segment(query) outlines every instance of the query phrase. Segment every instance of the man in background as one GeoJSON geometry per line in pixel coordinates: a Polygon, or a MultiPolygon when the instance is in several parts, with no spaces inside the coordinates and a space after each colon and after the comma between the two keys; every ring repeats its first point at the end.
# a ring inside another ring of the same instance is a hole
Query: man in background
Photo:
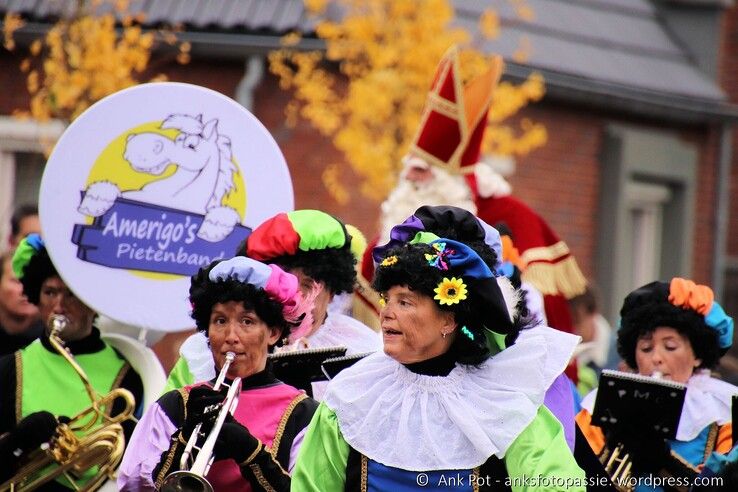
{"type": "Polygon", "coordinates": [[[15,276],[12,269],[12,252],[6,252],[0,256],[0,356],[11,353],[27,345],[37,338],[43,332],[43,324],[40,320],[38,308],[30,302],[23,292],[22,284],[15,276]]]}
{"type": "Polygon", "coordinates": [[[11,250],[14,250],[23,238],[32,233],[36,233],[40,234],[41,230],[37,206],[29,204],[25,204],[17,208],[11,218],[11,234],[9,238],[9,246],[11,250]]]}

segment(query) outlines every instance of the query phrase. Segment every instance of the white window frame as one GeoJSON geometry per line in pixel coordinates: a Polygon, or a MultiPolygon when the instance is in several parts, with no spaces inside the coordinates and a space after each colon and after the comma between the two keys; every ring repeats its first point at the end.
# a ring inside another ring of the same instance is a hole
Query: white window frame
{"type": "Polygon", "coordinates": [[[10,220],[16,205],[15,201],[16,171],[16,154],[20,152],[43,153],[60,137],[66,126],[59,120],[53,120],[47,123],[40,123],[34,120],[23,120],[0,114],[0,250],[8,244],[8,237],[10,233],[10,220]]]}

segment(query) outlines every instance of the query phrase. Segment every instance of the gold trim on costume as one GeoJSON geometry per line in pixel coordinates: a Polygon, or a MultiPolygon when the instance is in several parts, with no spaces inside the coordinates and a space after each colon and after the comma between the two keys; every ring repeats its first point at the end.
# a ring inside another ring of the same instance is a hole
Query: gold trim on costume
{"type": "Polygon", "coordinates": [[[501,57],[495,55],[490,61],[490,67],[465,85],[462,81],[458,48],[454,46],[447,51],[439,64],[433,85],[429,91],[425,105],[421,114],[420,123],[411,143],[411,152],[426,160],[430,164],[458,173],[460,172],[462,155],[466,152],[469,141],[476,128],[486,116],[492,100],[492,95],[500,79],[504,65],[501,57]],[[459,133],[459,142],[446,163],[420,148],[417,143],[426,128],[430,115],[435,112],[456,121],[459,133]],[[447,99],[439,94],[450,76],[453,85],[454,101],[447,99]]]}
{"type": "Polygon", "coordinates": [[[361,481],[360,485],[361,489],[361,492],[367,492],[368,484],[367,486],[368,481],[367,477],[368,473],[368,458],[362,454],[361,457],[361,481]]]}
{"type": "Polygon", "coordinates": [[[249,465],[256,457],[262,449],[264,447],[262,442],[261,441],[257,439],[258,443],[258,445],[254,452],[245,460],[240,464],[240,466],[247,465],[249,465]]]}
{"type": "MultiPolygon", "coordinates": [[[[131,367],[129,363],[125,362],[119,371],[119,372],[114,380],[110,390],[117,389],[121,385],[124,378],[126,374],[131,367]]],[[[105,409],[105,414],[110,417],[112,410],[112,404],[110,407],[105,409]]],[[[137,405],[140,402],[136,402],[137,405]]]]}
{"type": "MultiPolygon", "coordinates": [[[[177,437],[176,442],[172,444],[164,464],[161,469],[156,479],[155,485],[157,490],[159,490],[168,471],[171,467],[177,448],[180,443],[186,445],[186,443],[180,430],[177,437]]],[[[183,423],[187,418],[187,403],[189,396],[189,391],[184,388],[180,388],[175,391],[178,391],[183,401],[183,423]]]]}
{"type": "Polygon", "coordinates": [[[671,455],[675,460],[679,461],[682,465],[699,474],[700,472],[696,467],[691,464],[684,458],[673,450],[671,450],[671,455]]]}
{"type": "Polygon", "coordinates": [[[716,423],[712,423],[708,432],[707,442],[705,448],[702,463],[705,463],[714,450],[717,440],[719,431],[719,427],[716,423]]]}
{"type": "Polygon", "coordinates": [[[261,470],[260,466],[257,464],[252,464],[248,466],[252,471],[259,484],[268,492],[277,492],[266,479],[261,470]]]}
{"type": "Polygon", "coordinates": [[[560,257],[570,253],[570,249],[564,241],[560,241],[552,245],[532,248],[527,249],[522,255],[521,257],[525,263],[528,263],[536,261],[553,261],[560,257]]]}
{"type": "Polygon", "coordinates": [[[287,422],[295,408],[299,403],[307,398],[306,393],[298,393],[289,404],[286,408],[281,418],[271,445],[268,449],[271,455],[276,459],[277,454],[279,447],[287,422]]]}
{"type": "Polygon", "coordinates": [[[528,263],[521,275],[522,280],[531,284],[539,290],[544,295],[554,295],[561,294],[568,299],[572,298],[583,293],[586,288],[586,281],[573,256],[569,257],[556,263],[528,263]]]}
{"type": "Polygon", "coordinates": [[[355,289],[352,303],[353,311],[353,317],[362,322],[376,332],[380,330],[379,314],[381,309],[379,302],[380,298],[378,293],[372,289],[367,279],[360,273],[357,276],[357,288],[355,289]]]}
{"type": "Polygon", "coordinates": [[[451,119],[458,120],[459,117],[458,110],[455,104],[442,97],[436,93],[430,93],[428,96],[428,101],[433,105],[432,109],[436,112],[445,116],[451,119]]]}
{"type": "Polygon", "coordinates": [[[180,388],[176,390],[179,392],[183,402],[183,422],[187,420],[187,404],[189,396],[189,391],[184,388],[180,388]]]}
{"type": "Polygon", "coordinates": [[[472,485],[473,489],[473,492],[479,492],[479,479],[478,481],[480,469],[481,468],[477,467],[472,470],[472,473],[474,477],[474,481],[472,485]]]}
{"type": "Polygon", "coordinates": [[[23,373],[21,352],[16,350],[15,355],[16,379],[16,389],[15,410],[16,424],[19,423],[22,418],[21,411],[22,413],[22,389],[23,373]]]}
{"type": "Polygon", "coordinates": [[[158,475],[157,476],[155,484],[156,490],[160,489],[163,483],[163,481],[166,477],[170,468],[171,468],[173,460],[180,442],[184,442],[181,433],[179,431],[177,440],[171,445],[164,464],[162,466],[158,475]]]}

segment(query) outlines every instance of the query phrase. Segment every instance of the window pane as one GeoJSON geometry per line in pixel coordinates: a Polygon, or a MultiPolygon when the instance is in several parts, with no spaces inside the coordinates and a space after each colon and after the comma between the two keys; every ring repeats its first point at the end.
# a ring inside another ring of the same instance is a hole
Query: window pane
{"type": "Polygon", "coordinates": [[[42,154],[22,152],[15,154],[16,166],[15,172],[16,176],[15,199],[16,206],[24,204],[37,204],[41,179],[44,169],[45,159],[42,154]]]}

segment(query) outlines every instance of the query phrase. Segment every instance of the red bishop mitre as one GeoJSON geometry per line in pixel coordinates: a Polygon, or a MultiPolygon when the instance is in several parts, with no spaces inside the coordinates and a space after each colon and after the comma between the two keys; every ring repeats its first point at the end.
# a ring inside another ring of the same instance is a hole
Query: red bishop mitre
{"type": "Polygon", "coordinates": [[[487,122],[487,115],[492,99],[492,94],[500,79],[504,65],[502,58],[498,56],[492,57],[487,70],[463,85],[460,69],[459,51],[454,45],[447,52],[439,63],[421,118],[420,124],[410,149],[410,153],[419,156],[429,163],[455,173],[471,172],[475,164],[479,161],[482,139],[487,122]]]}

